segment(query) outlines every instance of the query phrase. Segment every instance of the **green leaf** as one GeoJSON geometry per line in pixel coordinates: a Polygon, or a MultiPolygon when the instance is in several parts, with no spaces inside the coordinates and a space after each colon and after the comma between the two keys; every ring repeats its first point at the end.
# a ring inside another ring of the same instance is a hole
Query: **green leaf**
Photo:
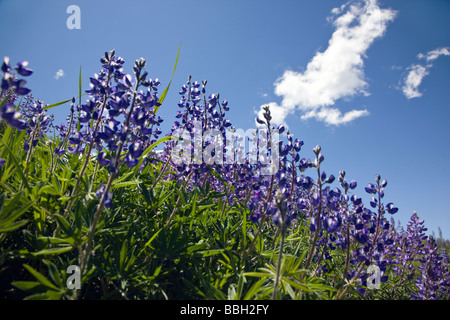
{"type": "Polygon", "coordinates": [[[126,182],[113,183],[112,188],[126,187],[128,186],[137,185],[143,182],[141,181],[124,181],[126,182]]]}
{"type": "Polygon", "coordinates": [[[58,214],[54,214],[53,216],[57,219],[58,223],[65,234],[69,236],[73,236],[74,232],[73,228],[71,227],[69,222],[62,216],[58,214]]]}
{"type": "MultiPolygon", "coordinates": [[[[160,97],[158,103],[161,104],[162,104],[166,96],[171,84],[173,77],[175,73],[176,68],[178,61],[180,51],[181,47],[181,43],[180,43],[174,67],[171,79],[168,85],[163,92],[160,97]]],[[[159,106],[156,106],[154,109],[154,110],[155,115],[159,108],[159,106]]]]}
{"type": "Polygon", "coordinates": [[[49,272],[50,275],[53,281],[59,288],[63,288],[65,287],[65,283],[63,283],[60,272],[54,263],[46,259],[42,259],[42,262],[47,265],[49,272]]]}
{"type": "Polygon", "coordinates": [[[194,254],[195,256],[206,257],[222,253],[226,250],[224,249],[212,249],[210,250],[198,251],[194,252],[194,254]]]}
{"type": "Polygon", "coordinates": [[[12,223],[5,227],[1,227],[3,224],[0,225],[0,233],[9,232],[17,229],[21,227],[29,222],[28,220],[20,220],[12,223]]]}
{"type": "Polygon", "coordinates": [[[66,244],[75,245],[75,240],[72,238],[67,238],[65,239],[53,237],[39,236],[37,239],[41,241],[48,242],[46,243],[53,244],[66,244]]]}
{"type": "Polygon", "coordinates": [[[62,296],[62,294],[61,292],[57,292],[52,290],[49,290],[44,293],[40,293],[28,296],[23,300],[60,300],[62,296]]]}
{"type": "Polygon", "coordinates": [[[245,276],[256,277],[265,278],[269,277],[273,277],[274,275],[269,273],[255,272],[248,272],[244,273],[245,276]]]}
{"type": "Polygon", "coordinates": [[[52,283],[43,275],[37,271],[35,270],[30,266],[26,264],[24,264],[24,266],[40,283],[50,289],[57,291],[59,291],[59,288],[57,287],[52,283]]]}
{"type": "Polygon", "coordinates": [[[0,232],[8,232],[19,228],[29,222],[26,220],[14,221],[23,215],[35,202],[29,202],[21,207],[20,210],[17,206],[22,195],[22,193],[17,193],[14,198],[9,201],[8,204],[0,208],[0,232]]]}
{"type": "Polygon", "coordinates": [[[307,292],[311,292],[311,290],[308,283],[307,285],[296,282],[285,278],[283,278],[283,282],[284,281],[293,287],[300,290],[307,292]]]}
{"type": "Polygon", "coordinates": [[[6,96],[0,103],[0,108],[4,106],[11,95],[12,93],[12,91],[10,91],[6,96]]]}
{"type": "Polygon", "coordinates": [[[196,211],[196,207],[198,194],[196,193],[195,192],[194,197],[191,201],[192,204],[191,215],[194,215],[196,211]]]}
{"type": "Polygon", "coordinates": [[[74,248],[71,246],[66,246],[64,247],[44,249],[34,253],[31,253],[32,255],[37,257],[39,256],[52,255],[56,255],[64,253],[72,250],[74,248]]]}
{"type": "Polygon", "coordinates": [[[28,190],[30,188],[27,180],[22,170],[22,167],[19,163],[13,152],[9,146],[0,138],[0,142],[4,145],[6,150],[9,152],[12,159],[16,167],[18,173],[20,177],[25,184],[28,190]]]}
{"type": "Polygon", "coordinates": [[[67,100],[62,101],[49,105],[46,106],[42,109],[47,110],[55,107],[66,103],[72,101],[72,99],[69,99],[67,100]]]}
{"type": "Polygon", "coordinates": [[[199,250],[201,250],[207,248],[207,244],[205,243],[198,243],[188,247],[186,253],[189,254],[190,254],[199,250]]]}
{"type": "Polygon", "coordinates": [[[135,168],[135,172],[137,172],[140,168],[144,160],[147,156],[155,147],[161,143],[166,142],[164,141],[172,140],[172,137],[168,136],[167,136],[160,139],[148,147],[143,153],[139,162],[135,168]]]}
{"type": "Polygon", "coordinates": [[[11,283],[14,286],[24,291],[34,291],[38,289],[40,287],[42,287],[42,285],[40,282],[34,281],[15,281],[11,283]]]}
{"type": "Polygon", "coordinates": [[[239,275],[239,279],[238,282],[236,295],[234,299],[236,300],[240,300],[242,296],[243,286],[246,281],[245,277],[242,273],[239,275]]]}
{"type": "MultiPolygon", "coordinates": [[[[10,214],[14,209],[16,205],[20,199],[22,195],[23,194],[19,192],[14,195],[14,197],[7,203],[9,204],[5,205],[3,203],[0,213],[0,220],[4,220],[8,218],[5,218],[11,215],[10,214]]],[[[2,194],[3,201],[4,201],[4,194],[2,194]]]]}
{"type": "MultiPolygon", "coordinates": [[[[45,106],[43,109],[46,110],[50,109],[55,107],[72,101],[72,97],[71,99],[64,100],[50,105],[45,106]]],[[[78,97],[78,98],[82,99],[80,98],[86,94],[83,94],[78,97]]]]}
{"type": "Polygon", "coordinates": [[[266,282],[266,279],[262,278],[262,279],[258,281],[254,284],[253,285],[246,294],[243,299],[244,300],[252,300],[252,299],[259,290],[262,285],[266,282]]]}
{"type": "Polygon", "coordinates": [[[150,247],[151,247],[151,244],[153,241],[157,236],[163,229],[159,229],[147,242],[144,247],[139,253],[137,257],[138,257],[144,252],[145,248],[150,247]]]}

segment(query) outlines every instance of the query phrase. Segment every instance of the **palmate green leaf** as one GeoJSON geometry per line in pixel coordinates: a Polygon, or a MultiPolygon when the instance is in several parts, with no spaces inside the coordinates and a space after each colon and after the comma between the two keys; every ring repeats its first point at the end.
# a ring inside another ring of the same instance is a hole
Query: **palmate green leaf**
{"type": "Polygon", "coordinates": [[[135,253],[136,247],[136,242],[134,238],[134,236],[132,236],[130,240],[124,241],[123,241],[119,257],[119,270],[123,272],[123,271],[127,272],[134,263],[137,257],[134,253],[135,253]]]}
{"type": "Polygon", "coordinates": [[[74,235],[75,231],[70,225],[70,223],[62,216],[58,214],[54,214],[53,216],[55,217],[58,222],[58,223],[61,228],[61,229],[67,236],[71,237],[74,235]]]}
{"type": "Polygon", "coordinates": [[[252,300],[255,295],[259,292],[261,287],[266,281],[267,280],[263,278],[261,279],[252,285],[252,286],[247,292],[243,299],[244,300],[252,300]]]}
{"type": "MultiPolygon", "coordinates": [[[[4,132],[3,131],[2,139],[7,142],[9,142],[10,137],[13,132],[13,127],[7,126],[6,127],[6,128],[4,132]]],[[[6,151],[2,151],[2,153],[0,153],[0,157],[4,157],[4,152],[6,151]]]]}
{"type": "Polygon", "coordinates": [[[287,283],[291,286],[297,289],[301,290],[305,292],[310,292],[312,291],[309,285],[307,283],[306,285],[286,278],[282,278],[282,282],[286,282],[287,283]]]}
{"type": "MultiPolygon", "coordinates": [[[[46,259],[42,259],[41,261],[48,267],[49,273],[50,276],[54,283],[60,288],[64,288],[66,287],[66,283],[64,282],[63,281],[60,270],[58,270],[58,268],[55,264],[50,261],[46,259]]],[[[63,271],[64,273],[65,276],[65,271],[63,271]]]]}
{"type": "Polygon", "coordinates": [[[7,203],[1,206],[0,211],[0,233],[4,232],[8,232],[19,228],[28,223],[28,220],[21,220],[17,221],[17,219],[27,212],[30,207],[34,204],[34,201],[29,202],[19,208],[17,207],[22,196],[22,192],[19,192],[7,203]]]}
{"type": "MultiPolygon", "coordinates": [[[[180,51],[181,47],[181,43],[180,43],[174,67],[171,79],[168,85],[163,92],[160,97],[158,101],[159,104],[162,104],[165,99],[166,96],[169,89],[174,76],[178,61],[180,51]]],[[[156,106],[154,109],[154,113],[155,115],[159,108],[159,106],[156,106]]]]}
{"type": "Polygon", "coordinates": [[[9,152],[10,156],[13,161],[16,168],[17,173],[24,183],[28,190],[30,188],[28,182],[27,178],[26,178],[21,166],[14,153],[8,145],[0,138],[0,141],[8,152],[9,152]]]}
{"type": "Polygon", "coordinates": [[[1,201],[2,201],[0,209],[0,221],[6,220],[8,216],[12,213],[16,205],[19,201],[23,193],[19,192],[15,194],[13,198],[6,203],[5,198],[5,194],[1,194],[1,201]]]}
{"type": "Polygon", "coordinates": [[[159,229],[147,242],[144,247],[139,253],[136,258],[140,256],[145,250],[148,247],[152,248],[151,245],[151,244],[158,235],[163,229],[159,229]]]}

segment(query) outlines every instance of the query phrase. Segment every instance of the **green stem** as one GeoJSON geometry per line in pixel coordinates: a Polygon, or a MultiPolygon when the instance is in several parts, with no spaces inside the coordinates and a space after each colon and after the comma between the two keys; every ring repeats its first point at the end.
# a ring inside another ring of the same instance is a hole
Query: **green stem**
{"type": "MultiPolygon", "coordinates": [[[[116,154],[116,165],[115,170],[111,172],[108,181],[94,217],[88,236],[87,245],[86,249],[82,258],[81,265],[81,274],[83,274],[87,264],[89,258],[91,254],[93,243],[93,238],[95,231],[100,215],[103,210],[110,189],[113,181],[120,166],[120,157],[124,143],[120,143],[118,150],[116,154]]],[[[137,80],[130,109],[125,122],[125,127],[128,128],[132,113],[135,105],[137,92],[140,82],[137,80]]],[[[126,134],[128,137],[128,130],[126,134]]],[[[96,127],[98,127],[98,121],[96,127]]],[[[93,144],[91,142],[91,147],[93,144]]],[[[100,120],[101,114],[99,118],[100,120]]]]}
{"type": "Polygon", "coordinates": [[[68,204],[63,217],[67,217],[68,213],[69,213],[74,202],[74,196],[78,191],[78,189],[90,159],[91,152],[95,142],[94,138],[99,128],[102,117],[108,98],[108,94],[110,83],[112,78],[112,74],[109,70],[107,84],[104,96],[104,98],[96,124],[92,134],[92,139],[88,147],[85,157],[83,165],[79,174],[77,180],[75,187],[72,191],[71,195],[71,199],[68,204]]]}
{"type": "Polygon", "coordinates": [[[281,227],[281,239],[279,255],[278,259],[276,276],[275,280],[274,287],[272,294],[272,300],[275,300],[276,298],[276,292],[279,284],[280,278],[281,267],[282,261],[283,250],[285,237],[285,224],[283,220],[281,227]]]}

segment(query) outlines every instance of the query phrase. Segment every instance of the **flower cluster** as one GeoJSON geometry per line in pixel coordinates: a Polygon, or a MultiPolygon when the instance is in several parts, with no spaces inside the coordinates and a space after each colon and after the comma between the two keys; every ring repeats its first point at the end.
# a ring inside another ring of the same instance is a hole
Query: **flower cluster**
{"type": "MultiPolygon", "coordinates": [[[[224,204],[245,210],[258,233],[268,223],[284,232],[287,227],[302,228],[310,235],[310,244],[305,261],[305,269],[313,268],[313,273],[325,276],[330,273],[330,266],[341,268],[341,288],[337,296],[342,297],[350,285],[358,284],[358,292],[368,295],[369,267],[376,266],[381,273],[380,280],[385,284],[394,275],[404,280],[415,280],[416,290],[411,297],[415,299],[439,299],[448,295],[450,278],[448,266],[433,239],[425,235],[426,228],[415,212],[406,231],[395,230],[393,222],[386,219],[400,210],[391,202],[385,201],[386,180],[376,174],[374,183],[370,183],[363,189],[371,198],[367,205],[356,192],[357,182],[347,180],[345,171],[340,171],[338,177],[323,170],[324,157],[321,146],[314,147],[312,160],[302,156],[303,141],[295,137],[282,125],[274,126],[269,106],[265,108],[262,117],[255,120],[259,128],[242,137],[242,130],[235,128],[226,114],[229,109],[228,100],[221,100],[219,93],[206,94],[207,81],[195,82],[190,76],[182,87],[174,124],[167,135],[173,138],[156,157],[164,164],[160,177],[177,181],[185,181],[187,191],[200,187],[220,194],[224,204]],[[313,170],[314,177],[306,175],[313,170]]],[[[59,131],[60,137],[53,151],[57,156],[78,155],[83,162],[78,179],[83,176],[90,160],[94,158],[98,166],[107,168],[109,175],[108,183],[98,185],[96,195],[100,202],[96,218],[104,207],[110,208],[114,205],[111,183],[122,164],[131,169],[141,163],[145,167],[150,160],[141,161],[144,152],[160,138],[162,118],[155,114],[161,103],[158,95],[159,79],[149,79],[145,69],[146,61],[142,58],[135,61],[132,75],[123,72],[124,60],[112,50],[101,57],[102,70],[90,78],[90,89],[86,91],[88,98],[83,104],[77,104],[73,97],[68,122],[55,127],[59,131]]],[[[14,104],[14,97],[30,94],[23,80],[17,80],[14,70],[21,76],[29,76],[32,72],[23,61],[11,69],[9,59],[5,58],[3,65],[1,120],[10,126],[27,131],[29,138],[23,143],[30,157],[33,148],[52,125],[52,118],[46,114],[44,104],[31,98],[18,108],[14,104]]],[[[0,168],[6,162],[0,158],[0,168]]]]}
{"type": "MultiPolygon", "coordinates": [[[[25,87],[26,80],[18,78],[17,74],[24,77],[30,76],[33,72],[32,70],[27,68],[28,62],[26,61],[21,61],[17,63],[15,67],[11,67],[9,57],[5,57],[1,67],[3,73],[1,83],[1,97],[10,98],[12,94],[21,96],[29,94],[31,90],[25,87]],[[18,73],[14,73],[14,71],[18,73]]],[[[16,128],[19,130],[23,130],[27,127],[25,121],[21,118],[21,114],[16,109],[16,107],[11,100],[7,100],[0,110],[0,120],[5,121],[8,125],[16,128]]],[[[12,97],[14,101],[16,97],[12,97]]]]}
{"type": "Polygon", "coordinates": [[[26,120],[27,124],[27,133],[29,137],[29,141],[25,141],[24,150],[29,150],[30,146],[35,147],[37,144],[38,140],[44,138],[47,132],[52,128],[52,124],[53,116],[48,115],[44,107],[43,102],[38,100],[34,101],[31,96],[25,102],[25,103],[19,106],[22,117],[26,120]]]}
{"type": "Polygon", "coordinates": [[[114,50],[108,52],[101,58],[102,68],[99,73],[90,78],[90,89],[85,92],[90,95],[85,104],[75,106],[75,97],[72,101],[71,113],[68,118],[68,123],[57,126],[63,143],[56,147],[55,152],[60,155],[64,154],[66,148],[70,154],[80,154],[88,151],[90,155],[95,150],[98,162],[102,166],[108,166],[111,172],[115,172],[119,168],[122,149],[127,151],[123,162],[131,168],[137,165],[138,159],[146,148],[156,141],[161,132],[159,127],[163,120],[155,115],[154,109],[159,106],[157,93],[160,82],[156,79],[147,79],[148,74],[144,69],[146,62],[143,58],[136,61],[133,68],[134,78],[130,75],[123,72],[124,60],[120,57],[116,57],[114,50]],[[139,90],[140,86],[147,90],[139,90]]]}
{"type": "MultiPolygon", "coordinates": [[[[21,131],[26,130],[28,137],[24,143],[23,150],[28,151],[27,163],[32,150],[37,144],[39,140],[44,138],[47,132],[52,126],[52,121],[53,117],[47,114],[42,101],[35,100],[31,94],[31,90],[24,87],[26,80],[22,79],[18,79],[18,75],[26,77],[31,75],[33,71],[27,68],[29,62],[25,61],[18,62],[14,68],[10,66],[9,58],[5,56],[1,69],[3,73],[0,98],[1,96],[2,106],[0,110],[0,120],[2,120],[8,125],[21,131]],[[19,96],[24,96],[17,107],[15,104],[19,96]]],[[[0,167],[5,163],[5,159],[0,159],[0,167]]]]}
{"type": "MultiPolygon", "coordinates": [[[[280,161],[279,166],[273,175],[264,176],[259,174],[263,162],[250,162],[255,155],[254,149],[245,153],[245,159],[239,163],[233,162],[222,165],[189,162],[190,157],[184,158],[185,162],[173,164],[177,173],[170,178],[178,179],[190,177],[191,186],[208,183],[217,190],[225,191],[227,195],[225,199],[231,204],[244,203],[250,212],[249,220],[257,225],[264,223],[265,218],[271,218],[276,227],[282,224],[289,225],[293,222],[306,224],[314,237],[311,261],[316,264],[316,272],[327,273],[329,263],[333,261],[332,251],[337,249],[348,251],[344,272],[347,281],[358,283],[363,286],[358,289],[362,294],[367,293],[368,266],[377,266],[381,273],[380,279],[382,283],[388,282],[390,269],[398,273],[407,273],[411,277],[412,268],[411,259],[403,257],[401,250],[409,252],[422,246],[417,241],[406,248],[400,243],[392,222],[387,219],[386,214],[393,215],[399,211],[392,202],[384,202],[387,181],[376,174],[375,183],[370,183],[363,189],[372,197],[367,206],[363,203],[363,199],[354,193],[358,183],[354,180],[346,181],[345,171],[340,171],[338,180],[340,187],[331,187],[336,178],[320,169],[324,159],[320,145],[313,149],[315,159],[301,158],[300,153],[304,142],[295,138],[282,126],[274,127],[271,123],[270,109],[266,108],[262,118],[255,121],[262,127],[267,128],[269,132],[285,133],[284,139],[277,140],[277,145],[270,146],[269,153],[277,146],[280,161]],[[316,180],[304,173],[309,167],[318,172],[316,180]],[[223,180],[219,181],[209,174],[209,170],[213,170],[219,174],[223,180]],[[276,194],[283,199],[283,211],[276,200],[276,194]],[[397,252],[392,252],[392,247],[396,247],[397,252]]],[[[200,144],[201,150],[208,149],[211,141],[195,140],[195,130],[217,129],[217,140],[225,141],[222,155],[226,160],[226,151],[230,152],[234,156],[242,154],[242,146],[237,139],[230,143],[225,134],[226,129],[236,130],[225,117],[228,110],[228,102],[218,103],[219,94],[206,95],[205,91],[206,81],[191,83],[191,77],[180,91],[181,97],[175,123],[169,136],[181,129],[185,129],[190,133],[182,139],[168,142],[164,151],[165,159],[170,159],[170,151],[179,143],[188,142],[187,153],[196,156],[195,148],[200,144]],[[196,128],[195,123],[201,123],[196,128]]],[[[248,137],[248,142],[256,142],[260,138],[256,135],[248,137]]],[[[429,257],[431,253],[426,253],[423,257],[429,257]]],[[[217,152],[217,147],[210,149],[217,152]]]]}
{"type": "Polygon", "coordinates": [[[9,57],[5,57],[1,68],[3,75],[1,83],[1,91],[13,90],[17,95],[27,95],[31,90],[24,87],[26,80],[22,79],[18,79],[17,75],[13,73],[14,69],[18,75],[26,77],[31,75],[33,72],[32,70],[27,68],[29,62],[25,61],[21,61],[17,63],[15,67],[11,67],[9,57]]]}
{"type": "Polygon", "coordinates": [[[433,300],[442,298],[446,299],[449,295],[450,277],[450,272],[448,268],[448,264],[444,263],[442,257],[439,255],[437,243],[431,235],[422,250],[424,252],[419,260],[421,263],[419,266],[419,275],[415,282],[418,289],[417,294],[412,295],[412,299],[429,300],[433,300]]]}

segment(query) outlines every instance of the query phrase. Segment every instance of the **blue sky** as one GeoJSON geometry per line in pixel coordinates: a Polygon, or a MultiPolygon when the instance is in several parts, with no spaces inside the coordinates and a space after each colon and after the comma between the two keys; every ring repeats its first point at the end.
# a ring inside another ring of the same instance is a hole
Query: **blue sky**
{"type": "MultiPolygon", "coordinates": [[[[365,186],[379,174],[388,181],[385,200],[399,206],[399,212],[393,217],[405,227],[413,211],[417,211],[429,229],[437,234],[439,226],[445,238],[450,239],[450,166],[450,127],[448,123],[450,119],[450,0],[363,0],[359,1],[331,0],[310,1],[288,0],[273,1],[259,0],[124,1],[0,0],[0,55],[10,57],[12,63],[27,59],[34,73],[27,82],[34,96],[49,104],[77,96],[79,68],[82,68],[83,90],[88,89],[89,77],[100,70],[99,58],[107,51],[113,49],[126,60],[125,68],[129,73],[135,60],[143,56],[147,61],[147,69],[151,77],[160,79],[164,88],[170,80],[179,44],[181,48],[177,69],[168,96],[159,111],[165,120],[162,130],[166,131],[173,122],[179,98],[178,91],[189,75],[195,80],[208,80],[208,93],[220,92],[221,98],[228,100],[231,109],[228,115],[234,126],[245,130],[255,127],[255,116],[263,105],[271,104],[275,120],[287,125],[292,133],[304,141],[303,157],[313,157],[312,148],[321,144],[325,160],[322,169],[337,176],[340,170],[346,170],[348,179],[358,180],[357,192],[363,196],[365,186]],[[79,6],[81,14],[81,29],[68,29],[66,22],[71,15],[65,11],[71,5],[79,6]]],[[[70,105],[63,105],[54,110],[57,124],[63,121],[70,105]]]]}

